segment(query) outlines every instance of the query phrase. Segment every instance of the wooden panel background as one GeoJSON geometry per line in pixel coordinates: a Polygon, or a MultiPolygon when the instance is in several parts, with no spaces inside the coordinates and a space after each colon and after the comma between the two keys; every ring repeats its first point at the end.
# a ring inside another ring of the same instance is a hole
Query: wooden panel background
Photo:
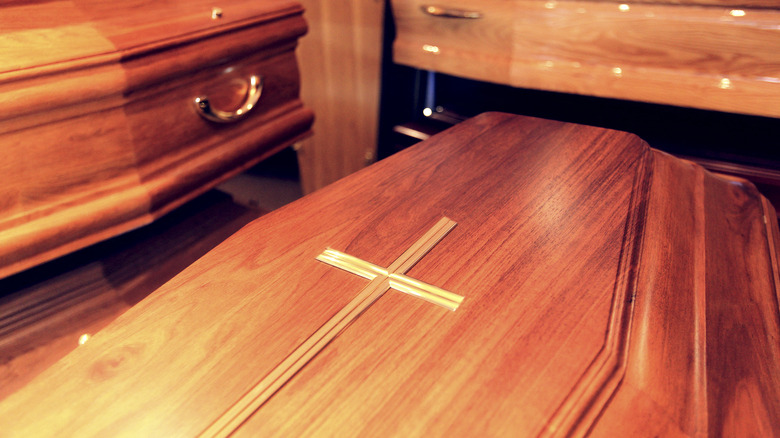
{"type": "Polygon", "coordinates": [[[377,143],[384,0],[301,0],[305,10],[304,16],[309,26],[309,33],[301,40],[298,52],[302,84],[302,100],[315,111],[314,136],[302,143],[299,150],[302,184],[305,193],[311,192],[364,167],[375,160],[377,143]]]}

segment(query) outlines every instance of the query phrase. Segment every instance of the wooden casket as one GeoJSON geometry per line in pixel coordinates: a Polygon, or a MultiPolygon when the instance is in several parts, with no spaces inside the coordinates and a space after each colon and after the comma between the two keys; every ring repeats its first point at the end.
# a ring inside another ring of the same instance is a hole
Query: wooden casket
{"type": "Polygon", "coordinates": [[[0,278],[147,223],[307,134],[313,115],[299,100],[299,79],[294,50],[306,27],[299,4],[285,0],[235,0],[217,9],[214,2],[187,0],[105,2],[98,0],[35,1],[30,2],[11,0],[0,4],[0,220],[0,278]]]}
{"type": "Polygon", "coordinates": [[[652,149],[630,133],[495,113],[474,118],[249,224],[0,405],[3,436],[561,436],[780,436],[780,352],[778,312],[777,223],[772,206],[748,183],[711,174],[700,167],[652,149]]]}
{"type": "Polygon", "coordinates": [[[629,100],[780,118],[780,6],[776,0],[657,0],[630,2],[595,0],[562,1],[552,0],[442,0],[438,2],[423,2],[419,0],[390,0],[396,29],[393,51],[394,61],[414,68],[523,88],[629,100]]]}

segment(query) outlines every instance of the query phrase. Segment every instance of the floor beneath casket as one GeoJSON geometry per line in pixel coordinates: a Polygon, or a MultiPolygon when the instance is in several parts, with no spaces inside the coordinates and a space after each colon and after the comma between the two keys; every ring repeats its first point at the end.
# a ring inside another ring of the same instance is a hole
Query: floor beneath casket
{"type": "Polygon", "coordinates": [[[0,281],[0,401],[22,387],[39,373],[77,347],[82,336],[94,334],[125,311],[250,221],[301,196],[294,151],[286,150],[256,167],[220,185],[219,189],[208,192],[162,218],[153,224],[0,281]]]}

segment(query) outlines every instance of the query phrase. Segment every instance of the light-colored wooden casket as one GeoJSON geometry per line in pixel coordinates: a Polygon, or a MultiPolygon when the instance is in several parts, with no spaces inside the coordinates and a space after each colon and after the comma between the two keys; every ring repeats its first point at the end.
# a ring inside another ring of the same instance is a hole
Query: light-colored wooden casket
{"type": "Polygon", "coordinates": [[[529,436],[777,436],[780,432],[780,361],[777,252],[778,228],[773,207],[748,183],[711,174],[696,165],[656,151],[631,134],[597,128],[496,113],[479,116],[261,218],[243,228],[0,405],[3,436],[529,436]]]}
{"type": "Polygon", "coordinates": [[[649,0],[637,2],[602,0],[420,0],[391,0],[397,33],[393,48],[394,62],[422,69],[518,87],[780,118],[780,8],[776,0],[649,0]]]}
{"type": "Polygon", "coordinates": [[[0,7],[0,251],[0,278],[152,221],[224,179],[252,165],[307,134],[313,115],[299,100],[299,81],[294,48],[306,29],[301,6],[290,0],[230,1],[220,7],[205,1],[130,1],[69,0],[63,1],[4,1],[0,7]]]}

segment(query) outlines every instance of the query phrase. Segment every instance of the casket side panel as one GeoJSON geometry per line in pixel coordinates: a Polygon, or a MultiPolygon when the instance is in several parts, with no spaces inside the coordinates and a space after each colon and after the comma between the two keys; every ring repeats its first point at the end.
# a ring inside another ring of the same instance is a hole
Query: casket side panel
{"type": "Polygon", "coordinates": [[[696,436],[713,434],[771,436],[778,430],[780,411],[777,389],[780,385],[780,347],[778,343],[777,271],[773,232],[777,225],[771,205],[747,182],[711,174],[699,166],[656,152],[655,178],[648,211],[647,234],[641,260],[642,264],[626,375],[617,394],[593,429],[595,436],[647,434],[696,436]],[[643,413],[628,423],[624,418],[637,412],[643,413]]]}

